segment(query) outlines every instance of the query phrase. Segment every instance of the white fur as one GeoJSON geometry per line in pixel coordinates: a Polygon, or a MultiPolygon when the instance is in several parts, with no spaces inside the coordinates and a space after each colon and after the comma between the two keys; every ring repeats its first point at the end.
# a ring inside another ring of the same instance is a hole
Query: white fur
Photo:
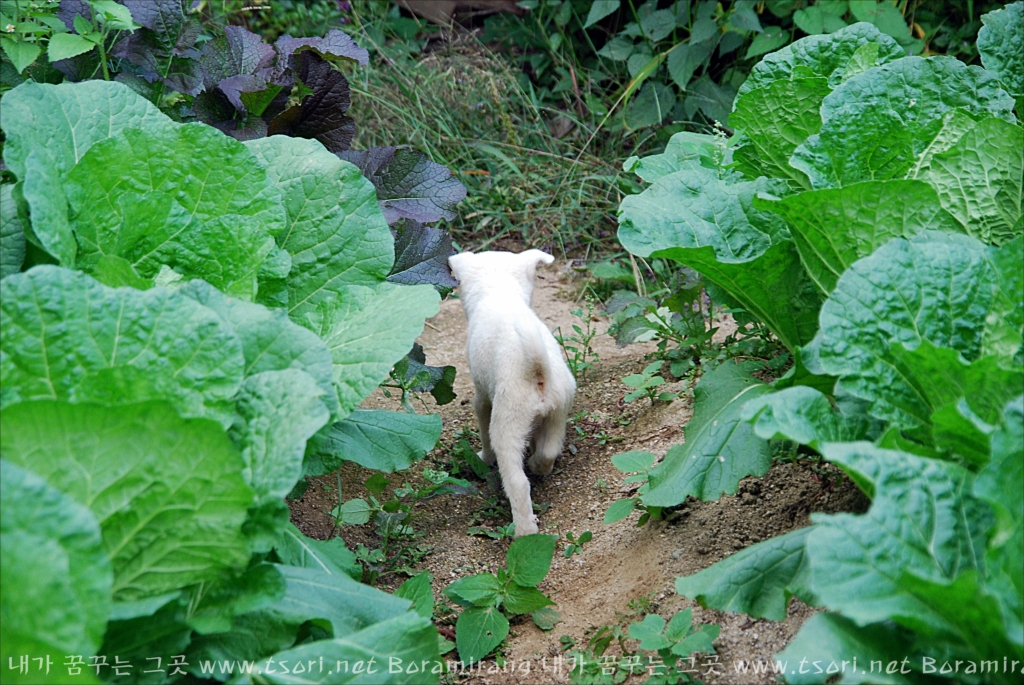
{"type": "Polygon", "coordinates": [[[551,264],[555,258],[539,250],[529,250],[519,254],[504,252],[462,253],[449,258],[449,264],[459,283],[460,298],[468,321],[467,356],[476,391],[474,404],[483,446],[480,456],[488,465],[497,462],[505,491],[510,501],[516,537],[538,532],[537,519],[533,514],[529,481],[523,470],[523,454],[529,444],[534,449],[528,463],[534,473],[548,475],[562,450],[567,420],[576,389],[575,381],[564,361],[558,344],[550,331],[531,309],[536,268],[539,263],[551,264]]]}

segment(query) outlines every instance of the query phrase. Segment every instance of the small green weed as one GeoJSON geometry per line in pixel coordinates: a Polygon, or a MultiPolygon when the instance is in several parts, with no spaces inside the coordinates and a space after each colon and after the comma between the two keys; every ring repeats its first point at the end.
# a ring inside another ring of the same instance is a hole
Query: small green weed
{"type": "Polygon", "coordinates": [[[624,396],[624,401],[628,403],[645,396],[651,401],[652,406],[656,399],[662,401],[671,401],[676,398],[678,394],[667,392],[658,393],[657,388],[666,382],[664,378],[657,374],[663,365],[663,361],[656,361],[645,367],[641,373],[627,375],[621,379],[624,384],[636,389],[624,396]]]}
{"type": "Polygon", "coordinates": [[[641,483],[634,497],[621,499],[613,503],[606,512],[603,523],[607,525],[621,520],[629,516],[635,509],[643,512],[638,521],[638,526],[642,526],[651,520],[661,520],[663,507],[652,506],[644,504],[641,499],[648,486],[649,474],[654,465],[656,458],[653,454],[641,451],[632,451],[612,456],[612,464],[621,471],[634,474],[624,478],[623,484],[641,483]]]}
{"type": "Polygon", "coordinates": [[[571,531],[565,533],[567,543],[564,552],[565,558],[570,558],[575,554],[582,554],[584,545],[592,539],[593,535],[591,531],[587,530],[581,534],[577,539],[571,531]]]}
{"type": "MultiPolygon", "coordinates": [[[[553,535],[528,535],[515,540],[510,546],[506,555],[506,567],[498,569],[497,574],[483,573],[459,579],[446,587],[443,593],[451,600],[464,608],[456,623],[456,642],[461,660],[469,664],[482,660],[504,641],[510,631],[509,617],[530,613],[549,607],[555,603],[535,588],[548,573],[558,537],[553,535]]],[[[558,619],[549,611],[534,617],[540,628],[550,629],[558,619]]]]}
{"type": "Polygon", "coordinates": [[[588,299],[586,303],[586,313],[582,308],[572,309],[571,314],[584,322],[584,328],[577,324],[572,325],[573,333],[567,336],[563,336],[560,328],[556,329],[555,338],[563,349],[567,363],[574,377],[578,381],[585,379],[587,371],[600,361],[598,355],[593,349],[591,343],[598,333],[596,328],[593,324],[595,308],[592,300],[588,299]]]}

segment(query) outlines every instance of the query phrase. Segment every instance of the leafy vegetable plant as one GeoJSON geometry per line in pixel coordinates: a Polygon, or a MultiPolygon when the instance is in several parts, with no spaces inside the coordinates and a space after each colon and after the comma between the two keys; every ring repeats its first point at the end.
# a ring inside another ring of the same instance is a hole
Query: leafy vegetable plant
{"type": "Polygon", "coordinates": [[[469,664],[481,660],[507,637],[509,630],[508,617],[535,612],[554,603],[536,588],[549,571],[558,536],[534,534],[519,538],[511,544],[506,554],[507,568],[498,569],[497,575],[486,573],[461,578],[447,586],[444,591],[445,595],[458,605],[465,607],[456,624],[456,643],[461,659],[469,664]]]}
{"type": "MultiPolygon", "coordinates": [[[[904,57],[901,47],[867,23],[855,24],[825,36],[808,37],[762,59],[740,90],[730,123],[737,128],[726,158],[711,155],[714,140],[681,139],[658,158],[629,162],[651,186],[621,204],[619,236],[626,248],[639,255],[671,258],[698,270],[712,286],[761,320],[793,354],[794,368],[770,385],[755,379],[752,365],[724,364],[701,379],[685,445],[673,447],[651,474],[640,500],[654,506],[674,506],[690,495],[709,500],[734,491],[741,477],[766,473],[770,463],[769,439],[788,439],[815,449],[841,469],[873,499],[867,515],[814,516],[814,526],[757,544],[692,577],[677,579],[677,591],[710,606],[780,620],[791,595],[832,610],[810,621],[779,658],[840,661],[856,656],[884,662],[914,654],[913,680],[922,678],[929,664],[975,663],[975,671],[955,675],[974,681],[978,663],[1001,655],[1023,661],[1020,614],[1023,582],[1020,516],[1005,514],[1024,498],[1018,473],[1024,458],[1020,379],[1024,373],[1024,222],[1021,217],[1024,132],[1014,114],[1016,79],[1007,69],[1018,57],[996,47],[992,34],[1020,35],[1020,2],[985,17],[986,31],[979,45],[985,70],[952,59],[904,57]]],[[[789,674],[798,682],[824,682],[825,675],[789,674]]],[[[983,675],[990,682],[1012,682],[1015,673],[983,675]]],[[[845,673],[851,683],[871,678],[863,673],[845,673]]]]}
{"type": "Polygon", "coordinates": [[[645,367],[641,373],[627,375],[621,379],[624,384],[635,389],[625,395],[624,401],[628,403],[645,396],[653,403],[655,399],[670,401],[675,398],[675,394],[666,392],[658,393],[656,389],[665,383],[665,379],[658,373],[663,365],[662,361],[656,361],[645,367]]]}
{"type": "MultiPolygon", "coordinates": [[[[385,472],[406,467],[437,443],[439,418],[355,409],[409,349],[440,299],[433,286],[390,283],[395,243],[369,180],[314,140],[277,136],[242,143],[201,123],[177,123],[120,82],[89,81],[75,84],[22,84],[2,97],[5,160],[18,183],[3,187],[3,270],[0,285],[0,443],[3,455],[4,576],[2,658],[112,655],[135,662],[184,656],[194,670],[213,660],[299,662],[368,659],[382,648],[404,659],[437,660],[436,629],[406,601],[358,583],[362,570],[341,542],[309,540],[290,524],[284,498],[305,475],[348,457],[385,472]],[[66,603],[27,589],[44,573],[66,603]],[[24,506],[7,485],[37,496],[47,507],[24,506]]],[[[317,683],[333,679],[326,671],[306,674],[317,683]]],[[[267,670],[260,677],[278,683],[285,675],[267,670]]]]}

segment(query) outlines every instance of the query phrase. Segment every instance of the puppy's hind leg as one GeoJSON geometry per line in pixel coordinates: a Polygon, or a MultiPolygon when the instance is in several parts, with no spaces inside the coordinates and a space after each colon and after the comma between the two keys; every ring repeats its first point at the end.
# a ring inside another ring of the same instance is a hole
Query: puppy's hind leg
{"type": "Polygon", "coordinates": [[[529,481],[523,469],[523,453],[529,438],[533,416],[499,395],[495,400],[490,426],[490,439],[506,494],[510,502],[517,537],[538,533],[537,520],[533,513],[529,481]]]}
{"type": "Polygon", "coordinates": [[[482,450],[478,455],[484,463],[490,466],[495,463],[495,454],[492,448],[490,438],[490,427],[492,412],[492,403],[488,397],[478,389],[477,390],[473,400],[473,405],[476,416],[482,444],[482,450]]]}
{"type": "Polygon", "coordinates": [[[564,441],[569,410],[570,406],[566,405],[543,417],[534,435],[535,446],[534,451],[528,463],[532,472],[539,475],[547,475],[551,473],[555,460],[561,453],[564,441]]]}

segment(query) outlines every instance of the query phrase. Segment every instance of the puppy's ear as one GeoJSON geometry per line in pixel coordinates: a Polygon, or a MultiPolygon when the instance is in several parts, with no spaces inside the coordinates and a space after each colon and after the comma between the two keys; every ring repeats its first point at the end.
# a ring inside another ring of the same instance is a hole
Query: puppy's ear
{"type": "Polygon", "coordinates": [[[535,249],[531,249],[520,253],[520,258],[526,261],[529,267],[535,269],[537,265],[541,263],[549,265],[555,261],[554,257],[540,250],[535,249]]]}
{"type": "Polygon", "coordinates": [[[448,257],[448,264],[453,274],[457,280],[462,280],[462,276],[460,275],[460,271],[464,273],[464,271],[473,255],[473,253],[467,251],[448,257]]]}

